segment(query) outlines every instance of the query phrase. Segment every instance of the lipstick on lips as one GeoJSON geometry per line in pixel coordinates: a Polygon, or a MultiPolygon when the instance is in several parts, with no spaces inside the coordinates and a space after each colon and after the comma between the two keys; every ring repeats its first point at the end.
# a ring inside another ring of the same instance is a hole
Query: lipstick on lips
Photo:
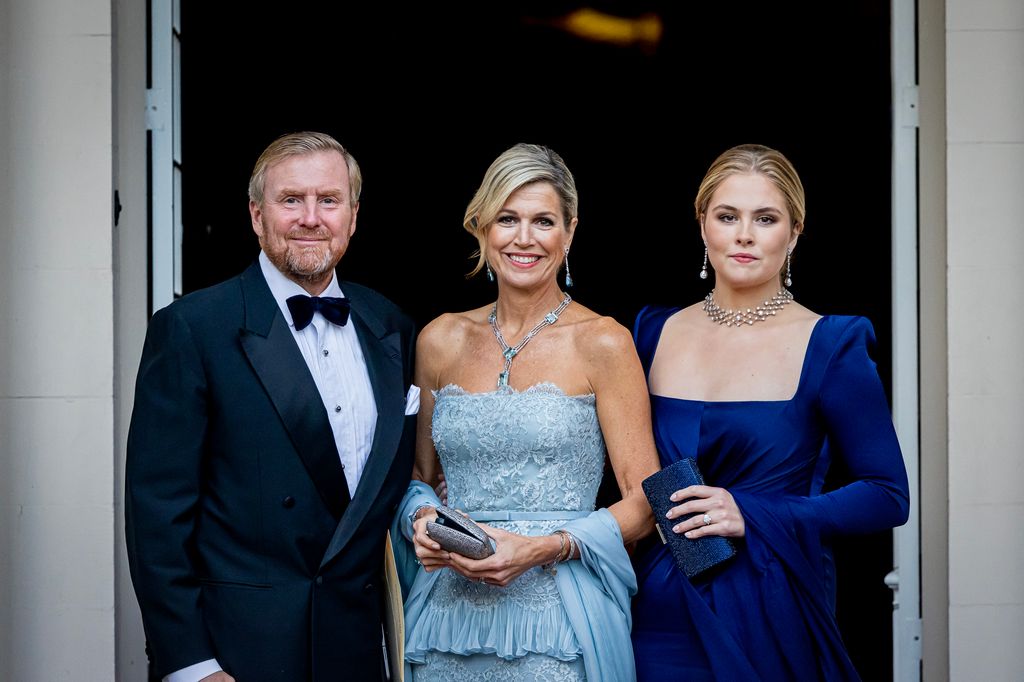
{"type": "Polygon", "coordinates": [[[740,263],[745,264],[753,262],[757,260],[757,258],[751,254],[747,253],[738,253],[734,254],[730,254],[730,258],[740,263]]]}

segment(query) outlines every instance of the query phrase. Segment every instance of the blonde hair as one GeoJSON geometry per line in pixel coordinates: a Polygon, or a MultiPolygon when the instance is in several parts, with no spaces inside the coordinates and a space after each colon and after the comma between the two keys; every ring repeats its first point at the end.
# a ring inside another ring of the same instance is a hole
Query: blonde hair
{"type": "Polygon", "coordinates": [[[478,240],[478,262],[468,276],[476,275],[485,265],[484,253],[487,230],[493,224],[505,203],[514,192],[526,185],[539,182],[548,182],[560,198],[566,230],[577,215],[578,196],[573,176],[561,156],[547,147],[531,144],[519,143],[499,155],[486,171],[480,186],[466,208],[463,224],[464,228],[478,240]]]}
{"type": "Polygon", "coordinates": [[[702,222],[712,195],[725,180],[732,175],[752,173],[762,175],[775,185],[784,197],[792,222],[792,230],[797,233],[802,233],[805,219],[805,193],[800,178],[792,164],[781,152],[762,145],[746,144],[733,147],[720,154],[711,165],[700,185],[694,203],[698,223],[702,222]]]}
{"type": "Polygon", "coordinates": [[[353,204],[358,202],[361,191],[362,182],[361,171],[354,157],[335,139],[326,133],[303,131],[283,135],[274,140],[262,153],[256,162],[249,181],[248,190],[249,199],[259,205],[263,205],[266,174],[270,167],[289,157],[327,151],[335,151],[342,155],[347,165],[349,178],[350,199],[353,204]]]}

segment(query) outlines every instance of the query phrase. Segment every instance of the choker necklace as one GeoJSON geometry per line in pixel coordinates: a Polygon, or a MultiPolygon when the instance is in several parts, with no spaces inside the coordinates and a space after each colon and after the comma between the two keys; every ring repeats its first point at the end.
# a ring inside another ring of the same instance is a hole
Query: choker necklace
{"type": "Polygon", "coordinates": [[[544,328],[556,322],[561,314],[571,302],[571,296],[567,293],[559,305],[545,316],[533,329],[528,332],[516,346],[509,347],[502,335],[497,325],[497,301],[494,305],[488,319],[492,330],[502,350],[505,361],[504,368],[498,378],[498,388],[507,387],[512,360],[532,338],[544,328]]]}
{"type": "Polygon", "coordinates": [[[704,298],[703,309],[712,321],[728,327],[749,326],[773,316],[786,305],[794,300],[793,293],[782,287],[772,298],[766,300],[752,309],[727,310],[722,308],[714,301],[713,290],[704,298]]]}

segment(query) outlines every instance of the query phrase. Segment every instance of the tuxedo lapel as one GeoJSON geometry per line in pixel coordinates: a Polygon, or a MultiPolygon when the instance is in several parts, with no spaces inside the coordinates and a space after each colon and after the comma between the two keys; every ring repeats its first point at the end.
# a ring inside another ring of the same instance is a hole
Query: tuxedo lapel
{"type": "Polygon", "coordinates": [[[324,566],[341,551],[378,497],[396,454],[404,423],[405,397],[399,332],[386,329],[374,314],[354,298],[350,318],[357,332],[373,391],[377,410],[377,420],[370,452],[354,496],[337,529],[322,562],[324,566]]]}
{"type": "Polygon", "coordinates": [[[240,341],[252,367],[259,377],[323,501],[336,520],[342,517],[349,499],[348,490],[330,425],[319,392],[292,334],[267,285],[257,262],[244,273],[241,278],[245,308],[245,326],[240,331],[240,341]]]}

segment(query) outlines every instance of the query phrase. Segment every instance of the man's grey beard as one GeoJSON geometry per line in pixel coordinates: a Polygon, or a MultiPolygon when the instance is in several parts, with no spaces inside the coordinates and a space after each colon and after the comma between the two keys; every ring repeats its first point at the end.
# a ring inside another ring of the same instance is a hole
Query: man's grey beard
{"type": "Polygon", "coordinates": [[[319,261],[312,269],[306,265],[309,260],[309,254],[300,252],[309,250],[303,249],[296,253],[289,249],[286,253],[286,259],[287,271],[295,280],[310,283],[315,283],[323,279],[325,275],[330,273],[336,263],[333,257],[333,251],[329,248],[325,248],[319,261]]]}
{"type": "Polygon", "coordinates": [[[331,271],[337,263],[332,248],[325,248],[322,252],[319,262],[310,267],[309,263],[311,257],[307,249],[302,249],[297,252],[287,248],[283,256],[267,252],[267,256],[275,266],[291,279],[299,283],[315,284],[329,277],[331,271]]]}

